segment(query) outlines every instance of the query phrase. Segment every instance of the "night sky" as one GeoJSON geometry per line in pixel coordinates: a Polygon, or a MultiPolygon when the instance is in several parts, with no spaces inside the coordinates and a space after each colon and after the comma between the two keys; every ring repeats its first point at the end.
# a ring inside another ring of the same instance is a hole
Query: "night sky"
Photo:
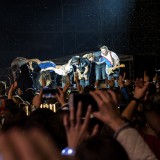
{"type": "Polygon", "coordinates": [[[91,51],[97,51],[101,45],[106,45],[118,54],[125,55],[141,55],[142,60],[144,56],[149,57],[149,61],[154,61],[150,63],[157,65],[159,56],[160,28],[159,10],[160,6],[160,2],[153,0],[34,0],[30,1],[26,0],[2,0],[0,3],[0,60],[1,58],[0,68],[7,67],[13,59],[17,57],[36,58],[43,60],[58,58],[62,58],[63,56],[81,53],[91,51]],[[150,59],[150,56],[154,58],[150,59]]]}

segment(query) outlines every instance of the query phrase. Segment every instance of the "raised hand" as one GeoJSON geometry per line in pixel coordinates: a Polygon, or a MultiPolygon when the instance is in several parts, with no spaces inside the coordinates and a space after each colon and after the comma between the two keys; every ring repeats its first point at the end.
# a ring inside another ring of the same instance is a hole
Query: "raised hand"
{"type": "Polygon", "coordinates": [[[74,107],[70,107],[70,113],[69,117],[67,116],[64,117],[64,124],[66,132],[68,143],[68,147],[75,148],[83,141],[90,137],[90,136],[94,136],[98,131],[98,125],[95,126],[91,134],[89,134],[88,129],[88,127],[90,119],[91,110],[91,106],[89,106],[83,123],[81,123],[82,106],[82,104],[83,103],[79,102],[78,107],[78,109],[76,113],[76,117],[74,111],[74,107]]]}
{"type": "Polygon", "coordinates": [[[95,112],[93,112],[94,117],[95,117],[111,127],[115,132],[119,127],[125,123],[122,119],[118,111],[118,102],[115,93],[113,91],[109,90],[106,92],[97,90],[95,91],[90,93],[94,98],[96,101],[98,105],[99,111],[95,112]]]}
{"type": "Polygon", "coordinates": [[[59,94],[56,94],[56,97],[58,101],[61,105],[61,106],[65,104],[66,102],[66,100],[64,92],[58,87],[57,89],[58,89],[59,94]]]}
{"type": "Polygon", "coordinates": [[[149,76],[148,76],[146,71],[144,71],[144,82],[149,82],[149,76]]]}
{"type": "Polygon", "coordinates": [[[125,81],[126,77],[126,72],[124,72],[123,75],[122,80],[125,81]]]}
{"type": "Polygon", "coordinates": [[[67,82],[63,88],[63,93],[66,93],[71,84],[70,81],[69,75],[66,75],[66,80],[67,82]]]}
{"type": "Polygon", "coordinates": [[[23,131],[16,129],[14,129],[6,133],[1,134],[0,137],[0,153],[1,151],[0,159],[2,158],[6,160],[16,160],[20,159],[27,160],[40,160],[44,159],[49,160],[54,160],[52,159],[60,160],[61,158],[60,153],[53,142],[48,135],[44,134],[42,131],[35,129],[29,131],[24,133],[23,131]]]}
{"type": "Polygon", "coordinates": [[[149,85],[149,82],[145,82],[141,79],[137,79],[135,83],[134,97],[138,99],[140,99],[144,97],[146,92],[149,85]]]}

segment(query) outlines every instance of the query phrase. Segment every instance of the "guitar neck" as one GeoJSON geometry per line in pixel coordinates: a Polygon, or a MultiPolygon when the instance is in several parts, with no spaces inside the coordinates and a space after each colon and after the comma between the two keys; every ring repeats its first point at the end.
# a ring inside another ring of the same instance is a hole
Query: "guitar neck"
{"type": "Polygon", "coordinates": [[[125,67],[123,65],[119,65],[112,68],[118,69],[117,68],[125,67]]]}
{"type": "Polygon", "coordinates": [[[120,66],[116,66],[114,67],[115,69],[120,68],[120,66]]]}

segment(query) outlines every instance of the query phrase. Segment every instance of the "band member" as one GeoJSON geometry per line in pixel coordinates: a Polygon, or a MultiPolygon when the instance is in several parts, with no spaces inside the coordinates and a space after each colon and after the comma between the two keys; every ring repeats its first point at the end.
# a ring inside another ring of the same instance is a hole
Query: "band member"
{"type": "Polygon", "coordinates": [[[106,71],[108,80],[111,80],[113,77],[115,80],[115,87],[118,87],[118,78],[120,70],[117,66],[121,63],[120,62],[119,58],[115,52],[109,50],[107,46],[103,46],[99,49],[101,50],[101,55],[102,57],[100,61],[105,62],[106,64],[106,71]],[[113,72],[112,73],[108,72],[110,67],[116,68],[118,69],[113,70],[113,72]]]}
{"type": "Polygon", "coordinates": [[[13,76],[14,81],[16,81],[17,86],[16,86],[18,93],[22,93],[21,94],[20,96],[25,100],[29,102],[31,101],[34,95],[34,91],[33,78],[31,73],[30,70],[28,63],[29,62],[28,59],[22,57],[18,57],[14,59],[11,64],[11,69],[13,76]]]}
{"type": "Polygon", "coordinates": [[[56,80],[57,74],[55,72],[56,64],[54,62],[50,61],[41,61],[38,59],[29,59],[30,69],[31,67],[34,72],[37,71],[37,76],[36,74],[35,79],[37,86],[35,86],[37,92],[38,91],[39,91],[41,87],[44,87],[45,86],[51,89],[55,88],[57,85],[56,80]],[[38,64],[38,66],[34,64],[34,63],[38,64]],[[45,84],[42,83],[45,82],[45,84]]]}
{"type": "Polygon", "coordinates": [[[81,57],[77,56],[73,56],[75,57],[72,57],[71,63],[74,67],[75,65],[76,70],[75,71],[78,75],[80,81],[80,85],[83,87],[87,86],[88,84],[89,86],[89,78],[91,69],[91,65],[90,61],[86,58],[81,57]]]}
{"type": "Polygon", "coordinates": [[[106,64],[104,60],[102,62],[102,56],[100,51],[96,51],[98,52],[93,52],[93,58],[90,58],[91,61],[94,62],[95,66],[95,70],[96,80],[97,81],[101,79],[106,79],[107,75],[106,74],[106,64]]]}
{"type": "Polygon", "coordinates": [[[72,84],[73,74],[74,73],[73,70],[73,66],[71,64],[72,59],[71,59],[68,61],[69,62],[63,65],[56,66],[55,72],[60,75],[62,76],[62,87],[64,87],[66,83],[68,83],[72,84]]]}
{"type": "Polygon", "coordinates": [[[18,57],[14,59],[11,64],[11,69],[14,82],[19,76],[21,72],[21,68],[23,65],[27,65],[28,64],[28,60],[26,58],[22,57],[18,57]]]}

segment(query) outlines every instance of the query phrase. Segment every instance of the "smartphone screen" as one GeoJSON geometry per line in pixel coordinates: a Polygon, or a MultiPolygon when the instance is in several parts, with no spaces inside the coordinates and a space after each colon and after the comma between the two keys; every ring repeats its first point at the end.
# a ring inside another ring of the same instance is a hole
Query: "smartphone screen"
{"type": "Polygon", "coordinates": [[[58,93],[58,89],[43,89],[43,93],[42,98],[55,98],[57,93],[58,93]]]}
{"type": "Polygon", "coordinates": [[[107,88],[106,85],[105,79],[100,79],[99,81],[98,79],[99,88],[107,88]]]}
{"type": "Polygon", "coordinates": [[[85,117],[87,110],[88,106],[91,105],[92,107],[92,111],[98,111],[98,107],[97,103],[93,97],[89,94],[71,94],[69,98],[69,107],[73,106],[75,110],[75,112],[76,112],[78,108],[78,104],[81,100],[82,104],[82,117],[85,117]]]}

